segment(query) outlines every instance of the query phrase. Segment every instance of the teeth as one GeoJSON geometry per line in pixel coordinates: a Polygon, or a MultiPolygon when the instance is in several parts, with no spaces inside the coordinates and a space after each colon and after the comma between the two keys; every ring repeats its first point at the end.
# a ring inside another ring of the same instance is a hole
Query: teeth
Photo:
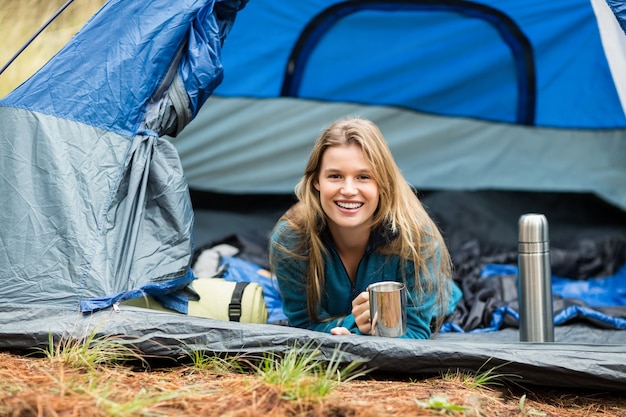
{"type": "Polygon", "coordinates": [[[364,204],[360,203],[349,203],[337,202],[336,204],[340,207],[346,209],[355,209],[360,207],[364,204]]]}

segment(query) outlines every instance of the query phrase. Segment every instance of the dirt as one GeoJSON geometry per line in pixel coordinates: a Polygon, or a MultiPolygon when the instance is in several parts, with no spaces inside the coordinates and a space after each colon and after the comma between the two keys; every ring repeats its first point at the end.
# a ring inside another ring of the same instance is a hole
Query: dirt
{"type": "Polygon", "coordinates": [[[439,376],[422,379],[395,380],[373,375],[338,384],[334,390],[322,398],[305,398],[289,399],[280,388],[263,380],[257,373],[218,372],[200,369],[191,365],[154,369],[136,369],[121,365],[94,368],[73,368],[57,360],[0,352],[0,416],[26,417],[31,416],[194,416],[411,416],[451,415],[456,416],[520,416],[591,417],[626,416],[626,396],[617,392],[579,392],[540,388],[522,387],[516,384],[482,385],[472,388],[462,376],[439,376]]]}

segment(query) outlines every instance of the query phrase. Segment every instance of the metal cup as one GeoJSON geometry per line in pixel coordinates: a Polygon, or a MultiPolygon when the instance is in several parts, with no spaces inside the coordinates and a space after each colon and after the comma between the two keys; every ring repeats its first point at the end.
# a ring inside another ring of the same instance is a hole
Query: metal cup
{"type": "Polygon", "coordinates": [[[398,337],[406,334],[406,324],[407,318],[406,307],[407,299],[406,286],[402,283],[391,281],[385,281],[372,284],[368,287],[370,308],[371,326],[371,333],[373,336],[390,337],[398,337]]]}

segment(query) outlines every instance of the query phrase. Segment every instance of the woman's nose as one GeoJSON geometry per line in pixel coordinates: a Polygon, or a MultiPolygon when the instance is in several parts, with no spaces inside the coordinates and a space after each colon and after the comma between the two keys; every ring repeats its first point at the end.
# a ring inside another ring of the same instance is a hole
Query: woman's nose
{"type": "Polygon", "coordinates": [[[356,193],[357,189],[353,181],[349,179],[347,179],[344,183],[342,189],[342,193],[348,195],[352,195],[356,193]]]}

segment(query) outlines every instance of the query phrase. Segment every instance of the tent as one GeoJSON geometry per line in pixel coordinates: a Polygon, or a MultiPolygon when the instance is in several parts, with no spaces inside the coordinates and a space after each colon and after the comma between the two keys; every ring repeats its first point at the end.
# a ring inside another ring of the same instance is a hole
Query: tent
{"type": "Polygon", "coordinates": [[[359,114],[375,119],[387,136],[406,177],[418,189],[476,190],[483,189],[594,193],[622,209],[626,208],[623,129],[626,125],[626,71],[624,34],[605,0],[565,2],[429,1],[307,1],[287,7],[272,1],[255,1],[241,14],[238,29],[231,34],[222,59],[229,71],[195,124],[176,142],[191,189],[236,193],[290,193],[301,173],[303,160],[308,156],[311,139],[331,120],[345,114],[359,114]],[[237,153],[222,145],[225,137],[255,151],[237,153]],[[240,113],[247,114],[242,124],[240,113]]]}
{"type": "MultiPolygon", "coordinates": [[[[48,344],[49,336],[80,335],[91,330],[125,337],[149,355],[179,358],[191,348],[221,353],[283,352],[297,344],[316,343],[328,358],[338,346],[345,352],[344,360],[361,360],[381,371],[413,375],[452,369],[478,370],[488,363],[531,384],[608,389],[626,388],[626,334],[620,328],[623,318],[619,304],[600,311],[577,304],[565,325],[556,327],[555,343],[521,343],[511,319],[515,305],[502,303],[486,312],[501,313],[502,323],[475,333],[456,328],[428,341],[333,336],[272,324],[235,323],[186,315],[188,284],[193,281],[192,254],[208,242],[218,241],[229,233],[241,236],[266,232],[288,203],[314,137],[325,124],[347,113],[368,116],[381,126],[403,171],[442,226],[456,258],[473,260],[472,268],[500,265],[514,257],[516,217],[529,209],[548,213],[554,244],[565,271],[584,270],[615,282],[623,276],[626,196],[622,183],[626,173],[626,98],[624,13],[619,4],[597,0],[589,2],[344,1],[186,1],[174,8],[164,0],[152,0],[149,6],[111,0],[36,74],[0,101],[1,208],[0,273],[0,349],[25,350],[48,344]],[[151,295],[176,313],[119,305],[142,295],[151,295]]],[[[515,272],[497,274],[496,291],[504,291],[515,272]]]]}

